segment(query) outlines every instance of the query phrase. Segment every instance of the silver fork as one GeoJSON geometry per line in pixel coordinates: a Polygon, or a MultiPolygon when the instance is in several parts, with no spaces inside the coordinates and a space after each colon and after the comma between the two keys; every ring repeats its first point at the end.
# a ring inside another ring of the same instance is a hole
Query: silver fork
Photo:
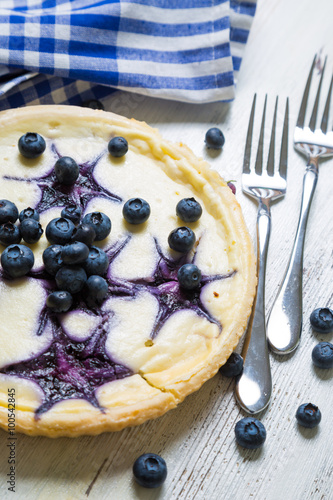
{"type": "Polygon", "coordinates": [[[294,148],[307,157],[307,165],[303,181],[303,192],[299,220],[292,252],[286,272],[270,314],[267,325],[267,332],[270,349],[277,354],[286,354],[293,351],[299,344],[302,328],[302,286],[303,252],[306,228],[309,212],[318,177],[318,162],[320,158],[333,156],[333,131],[327,132],[329,112],[333,83],[332,77],[320,126],[316,129],[316,125],[321,88],[326,64],[326,58],[322,71],[312,112],[308,126],[304,126],[305,116],[313,72],[316,64],[316,55],[311,67],[302,100],[294,134],[294,148]]]}
{"type": "Polygon", "coordinates": [[[265,323],[265,279],[267,254],[271,225],[270,202],[284,196],[286,192],[286,178],[288,147],[288,124],[289,104],[287,98],[286,105],[281,145],[279,166],[278,170],[274,170],[276,119],[277,119],[278,98],[276,99],[268,157],[266,168],[263,172],[263,149],[267,95],[265,100],[256,159],[254,168],[250,166],[251,148],[256,99],[255,94],[253,101],[247,135],[244,158],[242,180],[242,187],[244,192],[258,201],[257,226],[257,270],[258,282],[256,296],[242,352],[244,363],[243,371],[236,384],[235,392],[236,398],[243,409],[250,413],[257,413],[265,408],[269,404],[272,388],[272,384],[267,341],[265,323]]]}

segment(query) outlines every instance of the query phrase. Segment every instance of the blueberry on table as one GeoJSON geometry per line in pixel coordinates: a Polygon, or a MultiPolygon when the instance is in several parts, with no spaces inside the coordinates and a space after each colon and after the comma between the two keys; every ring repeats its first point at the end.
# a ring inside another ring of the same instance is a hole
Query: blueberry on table
{"type": "Polygon", "coordinates": [[[167,476],[167,468],[166,463],[164,459],[158,455],[153,453],[146,453],[137,458],[133,466],[133,471],[134,477],[137,483],[142,486],[146,488],[157,488],[161,486],[164,482],[167,476]]]}
{"type": "Polygon", "coordinates": [[[73,158],[65,156],[60,158],[59,158],[55,164],[54,169],[56,177],[59,183],[67,185],[71,185],[75,183],[75,182],[79,176],[79,167],[73,158]]]}
{"type": "Polygon", "coordinates": [[[19,228],[11,222],[10,222],[0,225],[0,244],[5,245],[3,246],[8,246],[8,245],[20,243],[21,239],[21,234],[19,228]]]}
{"type": "Polygon", "coordinates": [[[83,263],[88,257],[89,253],[89,248],[85,243],[74,241],[76,242],[66,244],[62,248],[62,252],[61,254],[64,264],[70,265],[83,263]]]}
{"type": "Polygon", "coordinates": [[[215,149],[217,150],[222,148],[225,142],[225,140],[224,136],[222,132],[219,128],[215,127],[213,127],[208,130],[205,136],[205,141],[207,148],[215,149]]]}
{"type": "Polygon", "coordinates": [[[83,288],[87,279],[86,273],[82,267],[78,266],[62,266],[58,271],[55,276],[56,283],[59,290],[63,290],[73,294],[80,292],[83,288]]]}
{"type": "Polygon", "coordinates": [[[103,240],[110,234],[111,230],[111,221],[109,217],[105,214],[100,212],[92,212],[94,213],[89,213],[84,216],[82,222],[91,226],[94,230],[96,234],[95,241],[99,241],[103,240]]]}
{"type": "Polygon", "coordinates": [[[37,243],[41,237],[43,233],[44,232],[40,223],[36,220],[32,218],[26,218],[21,222],[20,227],[20,231],[23,239],[26,243],[31,244],[37,243]]]}
{"type": "Polygon", "coordinates": [[[88,257],[82,265],[86,272],[88,276],[93,275],[100,275],[100,276],[104,275],[108,268],[109,264],[109,260],[107,254],[102,249],[93,246],[89,249],[89,253],[88,257]]]}
{"type": "Polygon", "coordinates": [[[315,366],[322,369],[328,369],[333,368],[333,344],[329,342],[319,342],[314,348],[312,352],[312,360],[315,366]]]}
{"type": "Polygon", "coordinates": [[[176,251],[183,253],[187,253],[193,246],[195,242],[196,238],[194,233],[189,227],[183,226],[185,227],[180,227],[174,230],[169,234],[168,241],[170,248],[176,251]]]}
{"type": "Polygon", "coordinates": [[[177,276],[180,287],[190,290],[197,288],[201,282],[201,270],[195,265],[190,263],[182,265],[178,271],[177,276]]]}
{"type": "Polygon", "coordinates": [[[64,208],[63,208],[61,212],[61,216],[68,219],[72,221],[75,225],[79,223],[82,214],[82,210],[81,207],[74,205],[70,205],[64,208]]]}
{"type": "Polygon", "coordinates": [[[15,223],[18,218],[19,215],[18,210],[15,204],[8,200],[2,199],[4,200],[0,200],[0,224],[6,223],[9,222],[15,223]]]}
{"type": "Polygon", "coordinates": [[[5,272],[14,278],[21,277],[25,275],[30,271],[34,264],[34,257],[33,253],[30,248],[24,245],[17,244],[8,246],[2,253],[1,256],[1,264],[5,272]]]}
{"type": "Polygon", "coordinates": [[[264,443],[266,439],[266,430],[263,424],[258,420],[252,417],[246,417],[237,422],[235,429],[235,434],[237,443],[241,446],[245,448],[251,449],[255,449],[261,447],[264,443]]]}
{"type": "Polygon", "coordinates": [[[90,99],[82,102],[81,106],[84,107],[96,110],[104,110],[104,105],[98,100],[94,99],[90,99]]]}
{"type": "Polygon", "coordinates": [[[96,233],[94,228],[90,225],[81,222],[74,230],[72,236],[71,241],[79,241],[86,244],[87,246],[91,246],[96,237],[96,233]]]}
{"type": "Polygon", "coordinates": [[[18,142],[18,147],[21,154],[26,158],[33,159],[38,157],[45,151],[46,147],[46,143],[43,137],[37,133],[29,132],[22,136],[21,136],[18,142]]]}
{"type": "Polygon", "coordinates": [[[128,143],[126,139],[122,137],[118,136],[111,139],[108,144],[108,150],[111,156],[116,157],[121,157],[125,155],[127,153],[128,149],[128,143]]]}
{"type": "Polygon", "coordinates": [[[140,198],[131,198],[124,204],[122,213],[126,221],[131,224],[140,224],[145,222],[149,217],[151,212],[149,203],[144,200],[140,198]]]}
{"type": "Polygon", "coordinates": [[[62,254],[62,250],[63,246],[59,245],[51,245],[45,249],[42,256],[45,268],[48,273],[54,276],[63,265],[62,254]]]}
{"type": "Polygon", "coordinates": [[[60,313],[67,312],[71,307],[73,303],[73,297],[68,291],[53,291],[47,298],[46,304],[53,312],[60,313]]]}
{"type": "Polygon", "coordinates": [[[75,227],[72,221],[68,219],[62,217],[60,218],[56,218],[51,220],[46,227],[46,231],[45,232],[47,240],[52,244],[56,244],[63,245],[70,242],[75,227]]]}
{"type": "Polygon", "coordinates": [[[333,311],[328,308],[317,308],[311,313],[310,317],[310,321],[312,328],[316,331],[320,333],[325,333],[323,334],[329,333],[333,331],[333,311]]]}
{"type": "Polygon", "coordinates": [[[200,204],[193,198],[185,198],[179,201],[176,207],[176,213],[179,218],[185,222],[194,222],[198,221],[202,214],[202,208],[200,204]]]}
{"type": "Polygon", "coordinates": [[[230,356],[227,361],[219,370],[222,375],[228,377],[235,377],[241,374],[243,369],[243,359],[241,355],[237,353],[233,352],[230,356]]]}
{"type": "Polygon", "coordinates": [[[20,212],[19,217],[20,222],[21,222],[25,219],[31,218],[37,220],[35,221],[39,221],[40,217],[38,211],[30,207],[28,207],[20,212]]]}
{"type": "Polygon", "coordinates": [[[101,304],[106,297],[108,292],[108,285],[105,279],[98,275],[91,275],[86,282],[85,287],[85,299],[89,307],[94,307],[101,304]]]}
{"type": "Polygon", "coordinates": [[[321,413],[318,407],[310,403],[306,403],[308,404],[303,404],[298,407],[296,414],[296,418],[298,423],[302,426],[308,428],[314,428],[320,423],[321,419],[321,413]]]}

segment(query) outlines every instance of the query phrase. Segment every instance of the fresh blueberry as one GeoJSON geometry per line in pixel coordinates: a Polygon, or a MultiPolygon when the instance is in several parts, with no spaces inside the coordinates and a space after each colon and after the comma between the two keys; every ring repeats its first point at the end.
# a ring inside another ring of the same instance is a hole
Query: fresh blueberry
{"type": "Polygon", "coordinates": [[[298,423],[302,426],[308,428],[314,428],[320,423],[321,419],[321,413],[318,407],[310,403],[306,403],[308,404],[303,404],[298,407],[296,414],[296,418],[298,423]]]}
{"type": "Polygon", "coordinates": [[[79,175],[79,167],[73,158],[65,156],[58,159],[54,167],[55,174],[57,179],[59,183],[67,185],[71,185],[75,183],[79,175]]]}
{"type": "Polygon", "coordinates": [[[185,198],[179,201],[176,207],[176,213],[179,218],[185,222],[196,222],[201,217],[202,213],[202,208],[200,204],[193,198],[185,198]]]}
{"type": "Polygon", "coordinates": [[[90,225],[81,222],[74,230],[72,236],[72,240],[70,241],[79,241],[86,244],[87,246],[91,246],[96,237],[96,233],[94,228],[90,225]]]}
{"type": "Polygon", "coordinates": [[[190,290],[199,287],[201,280],[201,270],[195,265],[190,263],[182,265],[178,271],[177,276],[179,284],[182,288],[190,290]]]}
{"type": "Polygon", "coordinates": [[[34,257],[33,253],[30,248],[24,245],[15,244],[9,246],[2,252],[1,257],[1,263],[3,268],[6,273],[15,278],[24,276],[30,271],[34,264],[34,257]]]}
{"type": "Polygon", "coordinates": [[[45,268],[48,273],[54,276],[63,265],[62,254],[62,245],[51,245],[45,249],[42,256],[45,268]]]}
{"type": "Polygon", "coordinates": [[[325,369],[329,369],[333,367],[333,344],[329,342],[319,342],[314,348],[312,352],[312,360],[315,366],[319,368],[325,369]]]}
{"type": "Polygon", "coordinates": [[[264,425],[258,420],[252,417],[245,417],[236,423],[235,430],[235,434],[237,443],[241,446],[245,448],[251,449],[255,449],[261,447],[264,443],[266,439],[266,431],[264,425]]]}
{"type": "Polygon", "coordinates": [[[73,303],[73,298],[71,294],[67,291],[54,291],[47,297],[46,304],[51,310],[57,313],[67,312],[71,307],[73,303]]]}
{"type": "Polygon", "coordinates": [[[320,333],[324,334],[329,333],[333,331],[333,311],[328,308],[317,308],[311,313],[310,318],[310,322],[314,330],[320,333]]]}
{"type": "Polygon", "coordinates": [[[86,282],[85,287],[85,299],[89,307],[94,307],[101,304],[106,297],[108,292],[108,285],[105,279],[100,276],[96,275],[91,275],[86,282]]]}
{"type": "Polygon", "coordinates": [[[36,220],[32,218],[27,218],[22,221],[20,225],[20,230],[22,237],[26,243],[31,244],[37,243],[41,237],[43,233],[43,230],[41,224],[36,220]]]}
{"type": "Polygon", "coordinates": [[[128,149],[128,143],[126,139],[122,137],[118,136],[120,137],[115,137],[110,140],[108,144],[108,150],[111,156],[116,157],[121,157],[125,155],[127,153],[128,149]]]}
{"type": "Polygon", "coordinates": [[[196,238],[194,232],[190,228],[186,227],[179,227],[174,230],[169,234],[168,241],[170,248],[176,251],[183,253],[187,253],[193,246],[195,242],[196,238]]]}
{"type": "Polygon", "coordinates": [[[75,227],[72,221],[68,219],[61,217],[63,218],[56,218],[51,220],[48,224],[45,232],[47,240],[52,244],[56,244],[63,245],[70,242],[75,227]]]}
{"type": "Polygon", "coordinates": [[[207,148],[216,149],[218,149],[217,150],[222,148],[225,142],[225,140],[224,136],[222,132],[219,128],[215,127],[213,127],[208,130],[205,137],[205,140],[207,148]]]}
{"type": "Polygon", "coordinates": [[[89,253],[89,248],[85,243],[75,241],[75,242],[64,245],[62,249],[62,259],[64,263],[68,265],[77,264],[83,263],[88,257],[89,253]]]}
{"type": "Polygon", "coordinates": [[[37,133],[29,132],[22,136],[21,136],[18,142],[18,147],[21,154],[25,157],[31,159],[39,157],[46,149],[46,143],[43,137],[37,133]]]}
{"type": "Polygon", "coordinates": [[[134,477],[137,483],[141,486],[148,488],[156,488],[161,486],[164,482],[167,476],[167,468],[166,463],[164,459],[158,455],[153,453],[146,453],[137,458],[133,466],[133,471],[134,477]]]}
{"type": "Polygon", "coordinates": [[[70,205],[67,207],[63,208],[61,212],[61,216],[68,219],[72,221],[75,225],[79,223],[82,213],[82,209],[78,206],[74,205],[70,205]]]}
{"type": "Polygon", "coordinates": [[[243,369],[243,359],[241,355],[237,353],[233,352],[230,356],[225,364],[219,370],[222,375],[228,377],[235,377],[241,374],[243,369]]]}
{"type": "Polygon", "coordinates": [[[125,203],[123,207],[123,215],[126,221],[131,224],[140,224],[144,222],[149,218],[150,214],[150,205],[144,200],[140,198],[132,198],[125,203]]]}
{"type": "Polygon", "coordinates": [[[232,181],[229,181],[227,184],[228,188],[229,187],[235,196],[236,193],[236,188],[232,181]]]}
{"type": "Polygon", "coordinates": [[[89,255],[85,262],[82,264],[88,276],[93,275],[100,275],[100,276],[104,275],[108,268],[109,264],[109,260],[107,254],[101,249],[97,247],[92,246],[89,250],[89,255]]]}
{"type": "Polygon", "coordinates": [[[99,100],[91,99],[83,102],[82,102],[81,106],[84,107],[96,110],[104,110],[104,106],[99,100]]]}
{"type": "Polygon", "coordinates": [[[103,240],[110,234],[111,230],[111,221],[109,217],[105,214],[100,212],[92,212],[94,213],[89,213],[84,216],[82,223],[90,225],[94,229],[96,234],[95,241],[99,241],[103,240]]]}
{"type": "Polygon", "coordinates": [[[83,288],[87,279],[86,273],[82,267],[78,266],[63,266],[57,271],[55,278],[57,286],[60,290],[64,290],[72,294],[80,292],[83,288]]]}
{"type": "Polygon", "coordinates": [[[3,224],[9,222],[15,223],[18,218],[18,210],[15,204],[8,200],[0,200],[0,224],[3,224]]]}
{"type": "Polygon", "coordinates": [[[38,211],[30,207],[28,207],[20,212],[19,217],[20,222],[22,222],[24,219],[31,218],[39,222],[40,216],[38,212],[38,211]]]}
{"type": "Polygon", "coordinates": [[[0,244],[5,245],[3,246],[8,246],[8,245],[20,243],[21,239],[21,234],[19,228],[11,222],[10,222],[0,225],[0,244]]]}

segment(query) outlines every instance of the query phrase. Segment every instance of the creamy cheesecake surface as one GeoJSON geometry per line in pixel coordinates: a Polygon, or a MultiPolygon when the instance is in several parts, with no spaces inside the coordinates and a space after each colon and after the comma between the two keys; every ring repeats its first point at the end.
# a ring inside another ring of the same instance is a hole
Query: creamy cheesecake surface
{"type": "Polygon", "coordinates": [[[44,233],[38,244],[30,245],[35,257],[34,267],[25,277],[8,279],[0,266],[0,425],[7,430],[8,416],[8,390],[15,389],[16,430],[32,435],[73,436],[119,430],[159,416],[175,406],[217,372],[233,351],[245,329],[255,291],[255,261],[251,242],[236,198],[221,177],[183,145],[166,142],[157,131],[144,124],[106,112],[68,106],[37,106],[0,113],[0,198],[12,201],[20,211],[28,207],[37,208],[44,233]],[[104,240],[93,244],[106,250],[110,263],[105,277],[108,283],[108,296],[100,307],[91,309],[79,297],[69,312],[62,314],[52,313],[46,305],[46,298],[55,287],[54,278],[45,272],[41,254],[50,245],[45,236],[45,227],[50,220],[59,217],[62,209],[71,204],[81,206],[83,214],[98,211],[108,214],[112,223],[111,234],[104,240]],[[80,167],[80,176],[72,187],[56,183],[53,166],[61,156],[71,156],[80,167]],[[126,222],[122,214],[124,202],[137,196],[149,202],[151,213],[146,223],[135,225],[126,222]],[[172,230],[185,224],[197,235],[193,250],[184,255],[169,249],[168,236],[172,230]],[[27,132],[38,132],[46,141],[46,151],[37,159],[28,159],[19,154],[18,139],[27,132]],[[196,290],[182,290],[177,280],[177,271],[185,263],[195,263],[202,272],[202,282],[196,290]],[[181,199],[192,197],[202,205],[203,213],[197,222],[184,224],[176,215],[176,205],[181,199]],[[116,135],[127,139],[130,148],[124,157],[114,158],[108,152],[108,143],[116,135]]]}

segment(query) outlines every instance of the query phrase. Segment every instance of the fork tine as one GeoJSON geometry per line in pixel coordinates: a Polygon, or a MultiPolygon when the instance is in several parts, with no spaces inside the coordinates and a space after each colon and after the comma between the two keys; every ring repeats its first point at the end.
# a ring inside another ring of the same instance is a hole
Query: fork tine
{"type": "Polygon", "coordinates": [[[287,169],[288,149],[288,140],[289,118],[289,100],[287,97],[285,112],[283,129],[281,145],[280,157],[279,170],[280,176],[284,178],[286,180],[287,169]]]}
{"type": "Polygon", "coordinates": [[[266,109],[267,99],[267,95],[266,93],[265,99],[263,113],[260,132],[258,147],[255,165],[255,173],[259,175],[263,174],[262,173],[263,155],[263,145],[264,137],[265,119],[266,109]]]}
{"type": "Polygon", "coordinates": [[[327,132],[328,119],[329,113],[330,103],[333,85],[333,75],[332,77],[328,93],[324,111],[320,127],[323,133],[326,134],[327,132]]]}
{"type": "Polygon", "coordinates": [[[250,116],[247,134],[246,141],[244,156],[243,167],[243,173],[250,173],[250,168],[251,150],[252,138],[254,119],[255,109],[256,99],[256,95],[255,93],[253,100],[250,116]]]}
{"type": "Polygon", "coordinates": [[[275,139],[276,123],[277,111],[278,101],[278,97],[276,97],[276,101],[275,106],[273,119],[271,136],[270,141],[269,151],[267,165],[267,174],[271,176],[273,176],[274,172],[274,168],[275,146],[275,139]]]}
{"type": "Polygon", "coordinates": [[[309,92],[312,76],[316,61],[317,55],[315,55],[312,64],[309,75],[307,80],[306,85],[302,99],[302,100],[296,126],[302,128],[304,127],[305,114],[309,92]]]}
{"type": "Polygon", "coordinates": [[[309,125],[310,130],[313,131],[315,130],[318,108],[320,93],[321,88],[326,64],[327,57],[326,56],[322,71],[320,81],[319,83],[315,101],[309,125]]]}

